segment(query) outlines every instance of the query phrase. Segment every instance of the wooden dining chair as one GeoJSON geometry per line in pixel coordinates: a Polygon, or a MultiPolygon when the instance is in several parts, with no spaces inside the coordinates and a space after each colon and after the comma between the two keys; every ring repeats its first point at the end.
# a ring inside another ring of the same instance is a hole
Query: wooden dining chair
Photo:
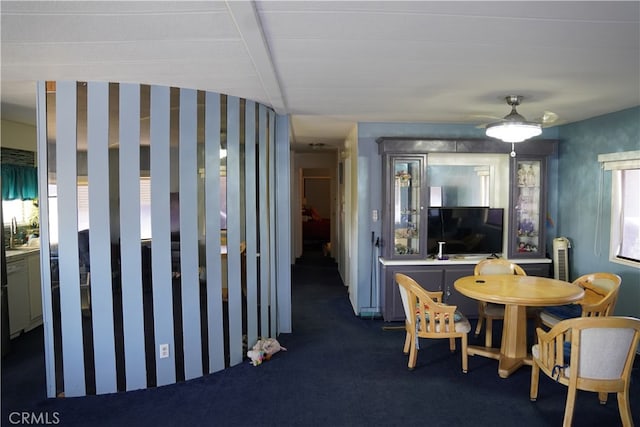
{"type": "Polygon", "coordinates": [[[600,272],[583,275],[572,283],[584,288],[585,293],[584,297],[579,301],[573,304],[545,307],[539,314],[539,326],[543,325],[550,328],[557,324],[559,321],[576,317],[595,317],[608,316],[612,314],[616,304],[621,282],[620,276],[610,273],[600,272]]]}
{"type": "Polygon", "coordinates": [[[541,328],[537,328],[538,343],[532,347],[532,367],[530,393],[530,401],[536,401],[538,396],[539,378],[540,371],[568,388],[564,415],[563,426],[571,426],[574,410],[577,390],[597,392],[601,404],[606,404],[608,392],[616,393],[619,411],[623,426],[633,426],[630,405],[629,387],[632,368],[640,337],[640,319],[628,317],[582,317],[560,321],[547,333],[541,328]]]}
{"type": "MultiPolygon", "coordinates": [[[[503,304],[489,303],[482,301],[478,301],[478,320],[475,332],[475,337],[478,337],[482,329],[483,323],[486,323],[485,332],[485,347],[492,347],[492,328],[493,320],[500,319],[504,319],[504,314],[505,308],[503,304]]],[[[503,274],[513,274],[526,276],[526,272],[519,265],[504,259],[496,258],[498,259],[486,259],[479,262],[474,269],[474,275],[503,274]]]]}
{"type": "Polygon", "coordinates": [[[404,353],[409,354],[408,367],[411,370],[415,368],[417,360],[417,352],[419,348],[419,338],[448,338],[450,342],[450,350],[455,352],[455,338],[461,338],[462,369],[465,374],[468,368],[467,341],[467,334],[472,329],[467,318],[456,310],[456,306],[442,304],[442,291],[428,291],[422,288],[415,280],[408,276],[397,272],[395,278],[398,285],[406,318],[405,324],[406,334],[404,349],[404,353]]]}

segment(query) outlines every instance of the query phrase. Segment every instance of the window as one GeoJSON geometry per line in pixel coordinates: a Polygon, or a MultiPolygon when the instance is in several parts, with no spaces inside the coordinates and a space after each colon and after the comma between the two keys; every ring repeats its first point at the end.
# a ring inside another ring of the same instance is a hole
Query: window
{"type": "MultiPolygon", "coordinates": [[[[151,239],[151,215],[150,178],[140,178],[140,205],[141,215],[140,219],[141,233],[141,239],[151,239]]],[[[88,185],[85,183],[79,183],[77,187],[78,213],[78,230],[82,230],[89,229],[89,208],[88,185]]],[[[50,241],[53,245],[58,243],[58,230],[57,226],[58,220],[57,195],[57,188],[55,184],[49,184],[49,220],[51,225],[49,233],[50,235],[50,241]]]]}
{"type": "Polygon", "coordinates": [[[27,243],[30,238],[38,235],[39,210],[36,200],[3,200],[2,205],[4,234],[5,240],[3,243],[6,246],[12,244],[19,246],[27,243]]]}
{"type": "Polygon", "coordinates": [[[38,212],[37,202],[30,200],[10,200],[12,201],[2,200],[4,226],[9,226],[13,218],[15,218],[19,226],[37,224],[38,222],[38,212]]]}
{"type": "Polygon", "coordinates": [[[622,170],[614,170],[612,178],[613,185],[612,194],[612,216],[611,251],[610,255],[616,259],[624,260],[636,263],[640,263],[640,198],[637,197],[638,188],[640,188],[640,169],[624,169],[622,170]]]}
{"type": "Polygon", "coordinates": [[[640,185],[640,150],[631,152],[615,153],[598,156],[598,160],[603,163],[604,170],[612,170],[611,213],[611,234],[609,259],[614,262],[640,268],[640,200],[637,196],[640,185]]]}
{"type": "Polygon", "coordinates": [[[141,239],[145,240],[152,238],[151,229],[151,181],[149,177],[140,178],[140,209],[141,213],[140,220],[140,225],[141,239]]]}

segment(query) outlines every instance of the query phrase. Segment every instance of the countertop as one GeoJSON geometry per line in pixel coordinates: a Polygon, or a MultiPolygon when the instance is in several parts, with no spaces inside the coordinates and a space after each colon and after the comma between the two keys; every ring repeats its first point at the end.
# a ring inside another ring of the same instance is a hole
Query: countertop
{"type": "MultiPolygon", "coordinates": [[[[385,265],[442,265],[465,264],[476,264],[483,259],[487,259],[486,255],[459,256],[451,255],[449,259],[444,260],[432,259],[422,259],[400,260],[391,260],[381,257],[379,259],[380,264],[385,265]]],[[[508,259],[511,261],[521,264],[541,264],[550,263],[553,261],[548,258],[532,258],[528,259],[525,258],[521,259],[508,259]]]]}
{"type": "Polygon", "coordinates": [[[32,246],[20,246],[22,247],[10,248],[12,249],[7,248],[5,249],[7,261],[8,261],[26,256],[26,255],[39,252],[40,248],[32,246]]]}

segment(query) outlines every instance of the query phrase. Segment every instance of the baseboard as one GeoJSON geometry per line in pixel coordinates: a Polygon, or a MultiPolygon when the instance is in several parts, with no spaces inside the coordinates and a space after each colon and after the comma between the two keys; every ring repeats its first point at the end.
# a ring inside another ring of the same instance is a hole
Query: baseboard
{"type": "Polygon", "coordinates": [[[378,308],[368,307],[364,307],[366,308],[362,308],[360,312],[359,317],[369,319],[375,319],[380,318],[383,316],[382,315],[378,308]]]}

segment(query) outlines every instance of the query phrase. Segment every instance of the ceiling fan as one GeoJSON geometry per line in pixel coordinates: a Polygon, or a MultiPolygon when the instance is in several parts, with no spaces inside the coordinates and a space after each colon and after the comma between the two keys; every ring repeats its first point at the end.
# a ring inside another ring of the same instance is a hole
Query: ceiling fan
{"type": "MultiPolygon", "coordinates": [[[[506,102],[512,109],[510,113],[503,117],[499,117],[491,115],[476,115],[473,117],[484,117],[492,120],[493,121],[483,123],[477,126],[477,128],[485,128],[489,125],[498,122],[511,120],[512,121],[521,121],[528,122],[522,115],[518,113],[516,107],[520,105],[525,97],[521,95],[509,95],[504,98],[506,102]]],[[[543,128],[552,124],[558,120],[558,115],[551,111],[544,111],[541,117],[531,121],[533,123],[539,123],[543,128]]]]}
{"type": "Polygon", "coordinates": [[[556,121],[558,117],[555,113],[549,111],[545,111],[542,117],[534,121],[529,121],[523,116],[517,112],[517,106],[523,101],[523,96],[519,95],[509,95],[504,98],[509,106],[511,106],[511,112],[502,118],[490,123],[479,126],[485,129],[486,135],[512,144],[512,148],[511,157],[515,156],[515,152],[513,149],[513,144],[518,143],[541,134],[543,126],[550,124],[556,121]]]}

